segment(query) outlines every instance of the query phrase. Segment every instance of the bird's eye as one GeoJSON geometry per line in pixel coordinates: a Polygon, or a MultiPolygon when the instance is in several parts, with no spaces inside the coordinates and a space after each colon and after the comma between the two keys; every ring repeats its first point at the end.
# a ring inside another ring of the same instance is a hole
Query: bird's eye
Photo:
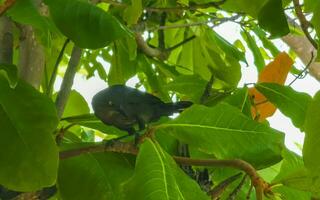
{"type": "Polygon", "coordinates": [[[108,105],[112,105],[112,101],[108,101],[108,105]]]}

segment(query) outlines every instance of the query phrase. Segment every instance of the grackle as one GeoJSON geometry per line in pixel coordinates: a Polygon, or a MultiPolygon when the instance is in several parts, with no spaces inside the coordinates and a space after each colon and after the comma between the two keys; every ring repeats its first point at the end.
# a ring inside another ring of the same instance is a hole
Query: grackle
{"type": "Polygon", "coordinates": [[[139,126],[139,132],[145,128],[145,124],[158,120],[162,116],[168,116],[174,113],[184,111],[182,110],[192,105],[192,103],[187,101],[183,101],[172,103],[165,103],[157,97],[139,90],[122,85],[114,85],[99,92],[93,97],[92,102],[92,106],[95,114],[104,124],[112,125],[122,130],[127,131],[129,135],[137,134],[134,128],[135,124],[139,126]]]}

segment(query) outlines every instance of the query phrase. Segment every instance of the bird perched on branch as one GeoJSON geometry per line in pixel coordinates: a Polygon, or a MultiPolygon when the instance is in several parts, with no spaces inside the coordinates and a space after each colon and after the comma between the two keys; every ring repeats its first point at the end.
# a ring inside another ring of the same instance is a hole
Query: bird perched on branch
{"type": "Polygon", "coordinates": [[[146,124],[151,122],[156,121],[163,116],[169,116],[176,112],[180,112],[184,109],[192,105],[192,102],[187,101],[183,101],[172,103],[165,103],[157,97],[139,90],[122,85],[114,85],[99,92],[93,97],[92,101],[92,105],[95,115],[104,123],[108,125],[112,125],[122,130],[127,131],[129,135],[136,134],[136,130],[134,128],[135,125],[138,125],[140,131],[144,129],[146,124]]]}

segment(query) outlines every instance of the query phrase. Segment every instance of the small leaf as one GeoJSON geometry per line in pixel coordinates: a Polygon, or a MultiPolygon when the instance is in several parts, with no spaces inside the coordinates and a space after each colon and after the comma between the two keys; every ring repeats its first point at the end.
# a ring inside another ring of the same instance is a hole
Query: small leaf
{"type": "Polygon", "coordinates": [[[290,32],[286,17],[284,11],[282,7],[282,1],[280,0],[268,0],[259,12],[258,17],[258,21],[260,26],[271,34],[270,38],[277,38],[286,35],[290,32]]]}
{"type": "Polygon", "coordinates": [[[246,31],[242,31],[241,34],[244,39],[247,43],[247,44],[251,51],[253,55],[254,59],[254,63],[256,67],[259,72],[262,71],[262,70],[265,65],[264,59],[254,38],[251,34],[246,31]]]}
{"type": "Polygon", "coordinates": [[[209,200],[209,197],[202,191],[197,183],[186,175],[177,165],[171,157],[171,156],[161,149],[158,143],[153,143],[150,139],[146,139],[140,148],[136,163],[135,171],[133,176],[127,183],[123,185],[124,192],[123,190],[124,199],[131,200],[134,196],[134,199],[151,199],[168,200],[183,199],[187,200],[200,199],[204,199],[209,200]]]}
{"type": "Polygon", "coordinates": [[[229,104],[238,108],[242,113],[251,118],[251,105],[249,97],[249,92],[247,87],[242,88],[238,89],[233,93],[233,94],[225,98],[224,101],[225,102],[229,104]]]}
{"type": "Polygon", "coordinates": [[[311,100],[311,97],[305,93],[301,93],[297,92],[290,87],[286,86],[282,86],[278,84],[272,83],[261,83],[254,86],[260,92],[273,104],[280,110],[283,114],[292,119],[293,124],[298,128],[303,129],[303,125],[305,120],[306,111],[311,100]]]}
{"type": "Polygon", "coordinates": [[[84,1],[78,0],[46,0],[50,10],[50,13],[55,23],[58,28],[62,33],[73,41],[78,47],[83,48],[95,49],[104,47],[113,41],[129,34],[123,25],[114,17],[102,9],[84,1]]]}
{"type": "Polygon", "coordinates": [[[18,71],[16,66],[15,65],[7,64],[0,64],[0,74],[1,76],[2,70],[4,70],[6,79],[9,81],[10,87],[14,88],[16,86],[18,79],[18,71]]]}
{"type": "Polygon", "coordinates": [[[141,15],[143,10],[142,5],[142,0],[131,0],[131,5],[128,6],[125,10],[123,15],[124,20],[130,25],[136,24],[139,19],[141,15]]]}
{"type": "Polygon", "coordinates": [[[128,49],[126,43],[126,41],[122,40],[118,40],[114,42],[113,51],[110,70],[108,76],[108,83],[109,85],[120,84],[125,84],[126,81],[130,78],[135,75],[136,71],[136,64],[137,66],[136,60],[130,60],[129,50],[128,49]]]}
{"type": "Polygon", "coordinates": [[[58,120],[54,104],[50,99],[37,91],[31,86],[21,80],[13,90],[8,86],[7,81],[0,77],[0,127],[1,131],[0,146],[0,159],[2,164],[0,166],[0,183],[7,188],[18,191],[33,191],[53,185],[56,181],[58,162],[58,151],[53,137],[53,133],[57,125],[58,120]]]}
{"type": "Polygon", "coordinates": [[[185,95],[193,101],[196,102],[200,102],[201,96],[202,96],[206,86],[207,82],[199,76],[197,75],[182,75],[177,77],[171,82],[169,83],[164,87],[168,90],[180,93],[181,94],[185,95]]]}
{"type": "Polygon", "coordinates": [[[208,107],[197,105],[195,105],[187,109],[177,118],[167,123],[155,127],[158,134],[171,134],[182,142],[195,147],[199,150],[209,154],[213,154],[216,158],[223,159],[239,158],[247,161],[259,168],[269,166],[277,162],[281,159],[281,150],[283,146],[283,141],[284,135],[277,131],[253,120],[244,115],[236,108],[223,102],[213,107],[208,107]]]}
{"type": "Polygon", "coordinates": [[[82,96],[82,95],[75,90],[72,90],[71,92],[64,110],[63,117],[67,117],[71,116],[87,114],[90,112],[88,105],[86,101],[82,96]]]}

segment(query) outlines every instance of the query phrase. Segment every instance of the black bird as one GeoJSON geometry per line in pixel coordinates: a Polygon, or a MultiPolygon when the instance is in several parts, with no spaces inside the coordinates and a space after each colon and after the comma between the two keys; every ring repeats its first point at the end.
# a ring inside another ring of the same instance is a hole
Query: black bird
{"type": "Polygon", "coordinates": [[[127,131],[129,135],[136,134],[134,127],[136,125],[138,125],[140,131],[144,129],[146,124],[151,122],[156,121],[162,116],[168,116],[174,113],[184,111],[182,110],[192,105],[192,102],[184,101],[173,103],[165,103],[157,97],[139,90],[122,85],[114,85],[99,92],[93,97],[92,102],[92,106],[95,114],[104,124],[112,125],[122,130],[127,131]]]}

